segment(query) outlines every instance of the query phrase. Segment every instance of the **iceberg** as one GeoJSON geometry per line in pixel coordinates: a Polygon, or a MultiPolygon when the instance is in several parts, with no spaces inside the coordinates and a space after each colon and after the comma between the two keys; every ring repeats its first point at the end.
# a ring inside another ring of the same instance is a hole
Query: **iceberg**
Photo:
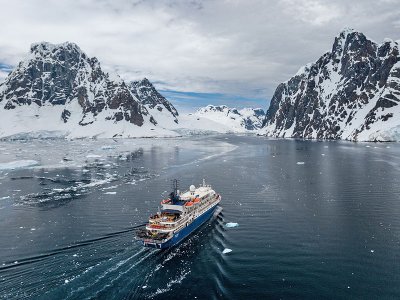
{"type": "Polygon", "coordinates": [[[229,222],[225,224],[225,227],[230,228],[237,227],[240,225],[238,224],[239,223],[229,222]]]}
{"type": "Polygon", "coordinates": [[[221,252],[224,254],[226,254],[232,252],[232,249],[226,248],[221,252]]]}

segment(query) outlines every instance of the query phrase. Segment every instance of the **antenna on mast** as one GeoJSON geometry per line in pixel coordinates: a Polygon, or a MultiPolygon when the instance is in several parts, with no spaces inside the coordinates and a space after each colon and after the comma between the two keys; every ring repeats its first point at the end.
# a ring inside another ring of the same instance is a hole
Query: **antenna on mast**
{"type": "Polygon", "coordinates": [[[173,191],[170,195],[170,199],[171,199],[173,204],[177,201],[179,200],[179,183],[177,179],[175,179],[171,182],[173,182],[173,191]]]}
{"type": "Polygon", "coordinates": [[[175,195],[178,195],[179,185],[179,183],[177,179],[174,179],[173,182],[173,190],[175,195]]]}

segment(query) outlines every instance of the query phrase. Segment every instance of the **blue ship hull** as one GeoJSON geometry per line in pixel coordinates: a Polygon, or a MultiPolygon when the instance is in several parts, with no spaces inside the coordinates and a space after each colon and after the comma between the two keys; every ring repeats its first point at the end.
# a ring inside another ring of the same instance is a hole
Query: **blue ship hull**
{"type": "Polygon", "coordinates": [[[163,243],[151,243],[143,242],[143,246],[150,247],[160,249],[164,249],[169,248],[178,244],[187,237],[204,223],[208,220],[210,219],[218,205],[215,205],[215,206],[211,208],[207,211],[197,218],[191,223],[189,225],[178,232],[175,233],[173,237],[169,240],[163,243]]]}

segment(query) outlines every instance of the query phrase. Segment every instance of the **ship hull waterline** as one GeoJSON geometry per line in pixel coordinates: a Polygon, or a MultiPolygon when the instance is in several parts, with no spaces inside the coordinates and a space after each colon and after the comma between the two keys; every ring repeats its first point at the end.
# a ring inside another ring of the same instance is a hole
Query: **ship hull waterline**
{"type": "Polygon", "coordinates": [[[143,246],[152,248],[161,249],[165,249],[170,248],[177,245],[181,242],[200,227],[204,223],[209,220],[214,213],[218,205],[215,205],[212,207],[197,218],[191,223],[178,232],[174,234],[172,238],[162,243],[158,243],[142,241],[143,246]]]}

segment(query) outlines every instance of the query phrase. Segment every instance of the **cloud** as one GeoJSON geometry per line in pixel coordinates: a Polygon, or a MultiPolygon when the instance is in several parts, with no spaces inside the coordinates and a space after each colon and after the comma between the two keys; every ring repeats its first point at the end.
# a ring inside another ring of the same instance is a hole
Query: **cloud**
{"type": "Polygon", "coordinates": [[[97,56],[106,70],[116,72],[127,80],[136,79],[145,76],[158,83],[157,88],[185,92],[214,93],[258,99],[271,97],[277,85],[291,76],[303,65],[316,59],[323,53],[331,48],[334,38],[343,27],[349,26],[363,32],[379,42],[388,37],[399,40],[398,26],[400,18],[400,12],[397,8],[397,0],[369,0],[359,1],[331,0],[282,0],[276,1],[256,0],[242,1],[236,0],[170,1],[144,0],[131,1],[123,0],[94,0],[60,1],[50,0],[10,1],[0,0],[2,15],[0,22],[0,62],[14,66],[26,55],[32,42],[45,41],[56,43],[67,41],[75,42],[90,56],[97,56]]]}
{"type": "Polygon", "coordinates": [[[333,1],[325,2],[318,0],[283,0],[282,3],[287,8],[286,12],[292,17],[313,25],[323,25],[328,23],[335,19],[340,17],[343,13],[341,9],[333,1]]]}

